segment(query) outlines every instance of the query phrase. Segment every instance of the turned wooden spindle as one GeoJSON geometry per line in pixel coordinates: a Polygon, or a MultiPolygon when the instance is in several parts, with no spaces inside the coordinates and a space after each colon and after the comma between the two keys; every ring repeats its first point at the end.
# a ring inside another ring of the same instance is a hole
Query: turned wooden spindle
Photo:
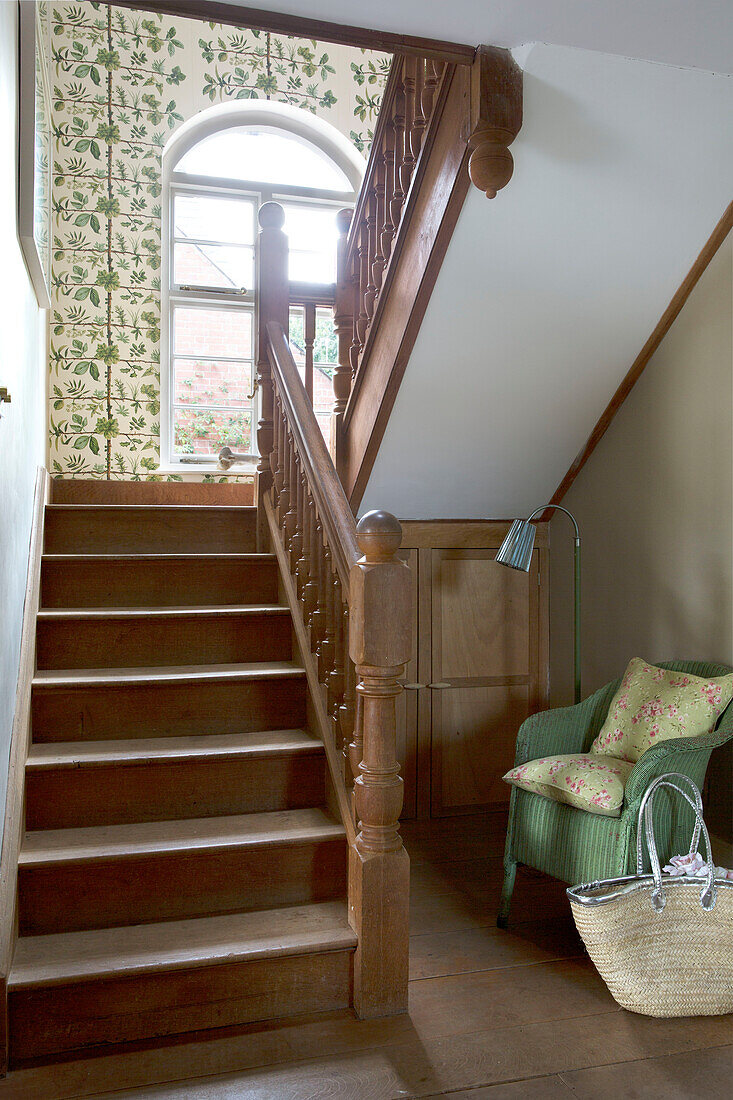
{"type": "Polygon", "coordinates": [[[317,567],[315,557],[315,550],[317,535],[316,507],[312,496],[309,490],[307,504],[307,522],[306,526],[308,551],[307,556],[307,570],[302,600],[303,604],[303,615],[306,626],[310,627],[313,614],[317,605],[317,567]]]}
{"type": "Polygon", "coordinates": [[[270,456],[270,460],[273,479],[275,507],[279,509],[279,500],[283,485],[282,450],[283,413],[280,393],[275,386],[273,394],[273,448],[270,456]]]}
{"type": "Polygon", "coordinates": [[[314,358],[314,348],[316,332],[316,303],[306,303],[304,307],[304,387],[312,405],[313,403],[313,380],[314,358]]]}
{"type": "Polygon", "coordinates": [[[284,539],[286,550],[290,553],[292,549],[292,542],[297,525],[297,494],[299,479],[297,471],[294,439],[291,433],[289,437],[287,468],[288,474],[288,509],[283,519],[283,525],[284,539]]]}
{"type": "Polygon", "coordinates": [[[359,250],[358,246],[353,249],[351,284],[351,292],[353,297],[352,308],[353,323],[352,334],[352,342],[350,348],[350,360],[352,372],[352,379],[357,373],[361,349],[361,344],[359,338],[359,318],[361,306],[360,275],[360,261],[359,250]]]}
{"type": "Polygon", "coordinates": [[[414,122],[415,90],[416,82],[415,73],[418,59],[413,56],[403,58],[403,86],[405,119],[404,146],[400,175],[401,187],[405,197],[408,192],[414,170],[416,160],[412,150],[412,133],[414,122]]]}
{"type": "Polygon", "coordinates": [[[393,241],[395,234],[395,227],[391,215],[391,202],[393,195],[395,154],[394,145],[394,129],[392,121],[388,121],[385,126],[384,135],[383,168],[384,172],[383,211],[383,222],[381,240],[381,249],[386,265],[391,254],[393,241]]]}
{"type": "Polygon", "coordinates": [[[353,740],[356,711],[356,674],[354,665],[349,653],[349,612],[348,605],[344,606],[343,617],[344,674],[345,678],[343,699],[339,709],[339,722],[341,737],[343,764],[343,774],[345,782],[350,785],[353,781],[353,774],[350,761],[350,748],[353,740]]]}
{"type": "Polygon", "coordinates": [[[392,192],[390,202],[390,220],[396,231],[400,223],[405,194],[401,183],[405,144],[405,102],[404,87],[400,83],[395,95],[392,124],[394,139],[393,174],[392,192]]]}
{"type": "Polygon", "coordinates": [[[373,208],[374,214],[371,280],[375,290],[372,311],[373,316],[375,302],[378,298],[382,285],[385,260],[382,248],[382,234],[384,211],[384,176],[385,172],[383,158],[380,157],[377,161],[375,174],[376,182],[373,193],[373,208]]]}
{"type": "Polygon", "coordinates": [[[334,741],[337,749],[341,749],[341,732],[339,720],[339,712],[343,700],[345,683],[344,624],[344,608],[341,582],[337,571],[334,571],[333,580],[334,659],[333,664],[328,680],[328,712],[331,718],[334,741]]]}
{"type": "Polygon", "coordinates": [[[312,559],[311,563],[314,588],[313,597],[313,606],[309,618],[311,649],[316,654],[323,634],[322,578],[323,529],[316,509],[312,531],[313,535],[312,544],[312,559]]]}
{"type": "Polygon", "coordinates": [[[296,579],[297,585],[297,566],[302,552],[303,530],[303,488],[300,459],[297,450],[294,448],[295,480],[295,524],[289,547],[291,573],[296,579]]]}
{"type": "Polygon", "coordinates": [[[278,519],[287,545],[286,533],[287,517],[291,510],[291,461],[292,437],[287,427],[286,420],[283,425],[282,450],[283,472],[283,487],[279,499],[279,506],[278,519]]]}
{"type": "Polygon", "coordinates": [[[307,581],[308,573],[309,545],[309,519],[310,515],[306,474],[304,467],[301,471],[300,482],[300,555],[295,566],[297,593],[302,612],[304,604],[304,592],[307,581]]]}
{"type": "Polygon", "coordinates": [[[418,160],[428,119],[426,117],[423,110],[423,92],[425,79],[426,63],[424,59],[420,58],[416,60],[413,117],[413,122],[410,134],[410,142],[411,150],[415,163],[418,160]]]}
{"type": "Polygon", "coordinates": [[[377,289],[374,279],[374,266],[377,248],[377,236],[376,192],[372,188],[367,196],[366,209],[365,234],[367,244],[366,285],[364,289],[364,309],[367,319],[367,329],[373,316],[377,289]]]}
{"type": "Polygon", "coordinates": [[[323,621],[324,625],[323,634],[318,651],[318,659],[319,679],[322,684],[327,685],[335,662],[335,613],[332,564],[332,557],[329,545],[324,543],[323,554],[322,593],[323,597],[323,621]]]}
{"type": "Polygon", "coordinates": [[[421,99],[422,111],[422,115],[426,120],[430,120],[433,111],[435,95],[442,73],[443,66],[440,62],[430,59],[426,59],[425,68],[425,75],[421,99]]]}
{"type": "Polygon", "coordinates": [[[278,203],[269,202],[262,205],[258,214],[260,228],[257,252],[258,315],[256,361],[257,365],[257,385],[259,389],[259,417],[257,431],[257,441],[259,453],[256,482],[257,524],[257,545],[263,549],[267,542],[267,524],[264,512],[264,495],[274,482],[270,458],[274,442],[272,377],[267,348],[266,323],[273,322],[282,325],[284,332],[288,333],[289,313],[288,240],[282,229],[284,222],[284,210],[278,203]]]}
{"type": "Polygon", "coordinates": [[[356,328],[359,345],[359,356],[364,346],[366,333],[369,320],[367,309],[366,289],[369,281],[369,240],[367,224],[365,220],[359,228],[360,232],[358,254],[359,260],[358,273],[358,306],[359,310],[356,328]]]}
{"type": "Polygon", "coordinates": [[[350,348],[353,329],[353,293],[347,269],[348,247],[348,234],[353,212],[349,209],[342,209],[336,217],[339,235],[337,249],[337,278],[334,308],[334,325],[338,342],[337,363],[333,376],[334,404],[333,415],[340,421],[346,408],[351,391],[352,371],[350,355],[350,348]]]}
{"type": "Polygon", "coordinates": [[[357,542],[363,555],[350,571],[350,653],[356,667],[358,682],[357,690],[363,709],[363,756],[354,785],[354,798],[359,830],[350,858],[349,910],[356,915],[356,930],[359,940],[355,969],[354,1002],[359,1016],[385,1015],[407,1009],[408,949],[409,863],[399,832],[399,817],[404,796],[397,755],[395,701],[402,689],[398,679],[411,655],[411,582],[408,567],[396,557],[401,541],[401,528],[394,516],[377,510],[364,516],[357,526],[357,542]]]}

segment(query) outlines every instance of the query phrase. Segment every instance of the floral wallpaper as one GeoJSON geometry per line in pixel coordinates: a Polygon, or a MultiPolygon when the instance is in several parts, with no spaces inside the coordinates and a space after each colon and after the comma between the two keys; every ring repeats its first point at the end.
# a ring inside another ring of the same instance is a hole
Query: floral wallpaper
{"type": "Polygon", "coordinates": [[[143,480],[158,477],[160,424],[161,162],[163,147],[176,127],[213,103],[242,98],[265,98],[294,104],[330,120],[366,155],[391,60],[390,55],[83,1],[51,6],[52,186],[52,302],[50,318],[50,466],[53,476],[143,480]]]}

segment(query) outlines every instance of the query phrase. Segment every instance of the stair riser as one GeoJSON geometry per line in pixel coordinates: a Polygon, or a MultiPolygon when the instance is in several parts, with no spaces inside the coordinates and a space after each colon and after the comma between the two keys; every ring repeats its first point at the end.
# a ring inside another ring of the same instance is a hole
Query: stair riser
{"type": "Polygon", "coordinates": [[[46,554],[95,553],[246,553],[255,551],[255,512],[251,509],[216,509],[180,507],[163,510],[150,506],[128,509],[107,508],[103,507],[53,508],[46,509],[44,547],[46,554]]]}
{"type": "Polygon", "coordinates": [[[116,687],[92,687],[61,689],[34,688],[32,694],[32,728],[34,742],[87,741],[149,737],[245,733],[273,729],[301,728],[306,722],[305,678],[288,677],[280,679],[169,684],[163,683],[116,687]]]}
{"type": "Polygon", "coordinates": [[[39,867],[20,866],[18,881],[20,935],[46,934],[197,917],[329,900],[343,896],[346,886],[346,841],[341,837],[310,842],[261,846],[231,846],[225,849],[160,853],[107,860],[93,860],[39,867]]]}
{"type": "Polygon", "coordinates": [[[221,664],[290,659],[292,650],[292,628],[289,614],[212,614],[107,617],[90,619],[66,617],[62,620],[39,619],[37,623],[36,654],[38,669],[121,668],[153,666],[221,664]]]}
{"type": "Polygon", "coordinates": [[[241,1024],[304,1013],[322,1012],[347,1008],[351,1004],[353,952],[346,950],[315,954],[241,962],[113,980],[95,981],[45,989],[12,992],[9,1001],[12,1063],[72,1049],[241,1024]]]}
{"type": "Polygon", "coordinates": [[[44,562],[42,567],[41,606],[48,608],[175,606],[219,605],[257,603],[277,603],[277,568],[274,561],[211,560],[184,561],[173,559],[154,561],[128,562],[121,560],[44,562]]]}
{"type": "Polygon", "coordinates": [[[70,828],[308,808],[322,805],[325,797],[325,758],[323,753],[300,753],[244,759],[217,757],[195,761],[170,761],[123,766],[119,764],[28,770],[26,774],[26,826],[29,830],[70,828]]]}

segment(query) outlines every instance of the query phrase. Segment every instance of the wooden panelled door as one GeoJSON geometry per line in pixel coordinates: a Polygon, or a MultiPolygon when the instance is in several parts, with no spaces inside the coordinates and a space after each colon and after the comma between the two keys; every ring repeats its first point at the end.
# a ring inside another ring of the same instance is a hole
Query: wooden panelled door
{"type": "Polygon", "coordinates": [[[402,551],[414,575],[417,649],[404,674],[405,690],[398,705],[399,746],[405,784],[404,818],[439,817],[501,807],[508,801],[509,789],[501,777],[513,764],[518,728],[528,715],[547,705],[547,549],[535,549],[529,575],[496,565],[494,548],[426,549],[402,551]]]}
{"type": "Polygon", "coordinates": [[[500,777],[513,765],[517,731],[525,717],[539,706],[539,591],[538,550],[534,554],[529,575],[495,564],[495,550],[431,550],[432,629],[431,634],[431,817],[488,808],[507,801],[509,790],[500,777]]]}

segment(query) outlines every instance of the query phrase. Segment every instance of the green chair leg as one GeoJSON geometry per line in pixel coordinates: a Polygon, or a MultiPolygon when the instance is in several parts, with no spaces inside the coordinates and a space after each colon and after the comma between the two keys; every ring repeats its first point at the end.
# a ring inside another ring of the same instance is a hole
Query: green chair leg
{"type": "Polygon", "coordinates": [[[505,872],[501,896],[499,911],[497,918],[497,926],[503,929],[507,929],[511,902],[515,881],[517,865],[516,861],[505,859],[504,866],[505,872]]]}

